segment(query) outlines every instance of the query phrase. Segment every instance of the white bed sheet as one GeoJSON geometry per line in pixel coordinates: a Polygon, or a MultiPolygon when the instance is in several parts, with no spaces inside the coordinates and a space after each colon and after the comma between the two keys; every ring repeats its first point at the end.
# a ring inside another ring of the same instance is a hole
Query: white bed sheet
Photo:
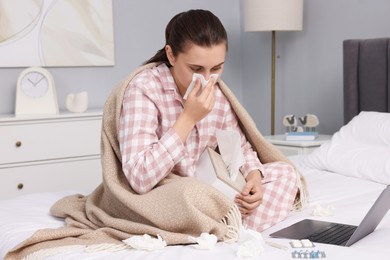
{"type": "MultiPolygon", "coordinates": [[[[269,238],[270,233],[294,223],[299,220],[309,218],[358,225],[380,193],[384,189],[385,185],[369,181],[348,177],[333,173],[315,170],[304,170],[303,172],[307,179],[311,206],[300,212],[294,212],[284,221],[263,232],[264,239],[288,246],[289,250],[281,250],[267,245],[264,252],[257,259],[292,259],[291,254],[294,250],[289,245],[289,240],[269,238]],[[315,217],[311,215],[315,204],[326,206],[333,205],[335,208],[331,217],[315,217]]],[[[77,193],[88,194],[90,191],[62,191],[58,192],[33,194],[8,200],[0,201],[0,258],[3,258],[6,252],[41,228],[54,228],[65,225],[62,220],[50,216],[48,209],[54,202],[66,195],[77,193]]],[[[236,255],[238,244],[230,244],[218,243],[215,249],[207,251],[197,249],[192,246],[171,246],[159,251],[151,252],[132,249],[115,252],[103,252],[85,253],[82,248],[69,253],[59,254],[48,259],[140,259],[144,260],[153,259],[211,259],[237,259],[236,255]]],[[[328,259],[390,259],[390,251],[389,242],[390,236],[390,213],[386,214],[376,231],[350,247],[344,247],[322,244],[316,244],[315,250],[325,251],[328,259]]]]}

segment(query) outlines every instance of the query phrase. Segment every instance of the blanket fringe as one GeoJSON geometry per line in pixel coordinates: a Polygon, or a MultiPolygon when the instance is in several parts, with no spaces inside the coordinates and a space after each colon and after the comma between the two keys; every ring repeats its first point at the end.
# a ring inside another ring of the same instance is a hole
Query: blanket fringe
{"type": "Polygon", "coordinates": [[[232,243],[238,241],[239,237],[240,230],[242,225],[242,219],[241,214],[236,204],[233,204],[232,208],[229,211],[224,217],[221,221],[221,222],[227,226],[228,230],[224,237],[223,236],[222,241],[229,243],[232,243]]]}
{"type": "Polygon", "coordinates": [[[297,183],[299,195],[300,196],[295,199],[292,209],[294,211],[300,211],[307,207],[308,203],[308,197],[306,185],[301,179],[301,175],[298,169],[295,168],[295,171],[297,175],[297,183]]]}
{"type": "Polygon", "coordinates": [[[114,252],[121,251],[126,249],[130,249],[131,247],[123,243],[123,244],[104,243],[103,244],[99,244],[89,245],[85,248],[85,252],[89,253],[102,251],[109,252],[114,252]]]}

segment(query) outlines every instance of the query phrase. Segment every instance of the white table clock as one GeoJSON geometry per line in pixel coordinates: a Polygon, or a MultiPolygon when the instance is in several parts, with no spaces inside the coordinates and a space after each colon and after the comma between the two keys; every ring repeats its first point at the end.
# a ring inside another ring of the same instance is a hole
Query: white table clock
{"type": "Polygon", "coordinates": [[[40,67],[31,67],[22,71],[18,79],[16,88],[15,116],[16,115],[58,114],[59,111],[54,79],[49,71],[40,67]]]}

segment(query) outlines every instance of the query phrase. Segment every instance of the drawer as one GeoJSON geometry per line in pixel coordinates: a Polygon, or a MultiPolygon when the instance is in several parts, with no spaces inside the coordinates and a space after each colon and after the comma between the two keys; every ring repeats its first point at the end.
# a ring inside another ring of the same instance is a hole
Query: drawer
{"type": "Polygon", "coordinates": [[[60,162],[56,162],[43,164],[38,164],[20,167],[0,168],[0,199],[4,199],[11,198],[16,196],[39,192],[47,192],[64,190],[91,191],[99,185],[102,181],[101,165],[99,157],[93,157],[81,160],[64,160],[60,162]]]}
{"type": "Polygon", "coordinates": [[[47,122],[36,124],[32,123],[28,124],[22,124],[6,125],[0,126],[0,164],[4,164],[56,159],[100,154],[101,119],[95,120],[83,120],[47,122]]]}

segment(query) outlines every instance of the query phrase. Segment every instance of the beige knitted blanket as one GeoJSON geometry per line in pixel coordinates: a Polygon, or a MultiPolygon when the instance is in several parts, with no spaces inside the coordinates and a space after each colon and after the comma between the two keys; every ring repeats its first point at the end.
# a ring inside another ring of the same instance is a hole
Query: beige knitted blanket
{"type": "MultiPolygon", "coordinates": [[[[204,232],[216,235],[219,241],[235,241],[238,237],[238,233],[241,223],[240,213],[235,205],[212,187],[188,177],[181,177],[171,174],[159,183],[156,188],[144,195],[137,194],[130,188],[122,170],[118,136],[119,118],[125,89],[132,78],[145,68],[157,65],[150,64],[140,68],[131,74],[114,89],[107,101],[104,108],[101,142],[101,158],[103,174],[103,182],[89,196],[75,195],[66,197],[55,203],[51,209],[51,215],[65,219],[66,227],[39,230],[29,238],[17,246],[6,255],[5,259],[40,258],[64,250],[68,250],[74,246],[82,246],[93,250],[118,249],[126,248],[122,241],[134,235],[148,234],[155,237],[160,236],[170,245],[191,243],[187,236],[197,237],[204,232]]],[[[220,87],[231,103],[249,140],[258,152],[260,160],[264,163],[275,161],[289,161],[277,149],[265,140],[257,130],[253,121],[228,88],[223,82],[219,81],[220,87]]],[[[305,188],[300,181],[300,196],[298,195],[296,201],[298,209],[305,200],[305,188]]]]}

